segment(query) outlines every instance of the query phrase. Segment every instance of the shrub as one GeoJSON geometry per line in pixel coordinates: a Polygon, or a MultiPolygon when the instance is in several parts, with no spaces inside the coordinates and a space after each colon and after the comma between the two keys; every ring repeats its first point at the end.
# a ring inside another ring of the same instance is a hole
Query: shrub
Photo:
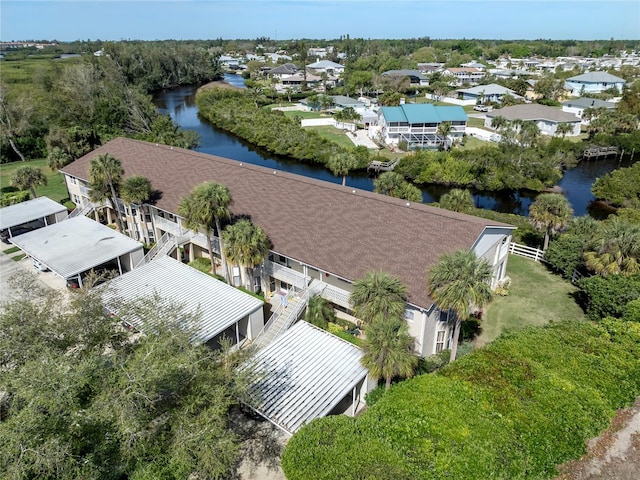
{"type": "Polygon", "coordinates": [[[625,307],[629,302],[640,298],[640,274],[631,276],[613,275],[606,277],[595,276],[586,278],[579,281],[577,285],[581,288],[580,299],[585,313],[593,320],[599,320],[605,317],[623,318],[625,307]]]}
{"type": "Polygon", "coordinates": [[[0,206],[3,207],[7,206],[12,205],[26,201],[30,199],[30,195],[29,191],[19,191],[13,192],[3,193],[0,199],[0,206]]]}
{"type": "Polygon", "coordinates": [[[607,427],[616,410],[632,403],[640,391],[640,323],[606,320],[598,324],[587,322],[561,322],[542,327],[524,329],[504,335],[487,347],[475,351],[434,374],[424,374],[397,384],[378,399],[372,394],[372,405],[356,419],[342,416],[315,420],[298,431],[288,443],[282,457],[282,465],[288,479],[354,479],[367,478],[422,479],[445,478],[469,479],[484,478],[547,478],[555,475],[555,466],[581,456],[585,450],[585,441],[607,427]]]}

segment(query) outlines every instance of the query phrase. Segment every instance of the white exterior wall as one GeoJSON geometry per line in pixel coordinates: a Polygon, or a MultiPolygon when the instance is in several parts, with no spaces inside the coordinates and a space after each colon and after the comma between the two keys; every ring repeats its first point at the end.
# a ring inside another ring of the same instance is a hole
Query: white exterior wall
{"type": "Polygon", "coordinates": [[[624,83],[620,82],[614,83],[586,83],[571,81],[567,81],[567,85],[571,86],[573,95],[579,95],[593,93],[600,93],[610,88],[615,86],[621,93],[623,88],[624,83]]]}
{"type": "Polygon", "coordinates": [[[498,282],[506,277],[506,271],[508,256],[508,250],[512,235],[512,229],[499,227],[487,227],[475,243],[473,250],[479,258],[485,259],[493,268],[494,273],[492,281],[492,288],[496,287],[498,282]]]}

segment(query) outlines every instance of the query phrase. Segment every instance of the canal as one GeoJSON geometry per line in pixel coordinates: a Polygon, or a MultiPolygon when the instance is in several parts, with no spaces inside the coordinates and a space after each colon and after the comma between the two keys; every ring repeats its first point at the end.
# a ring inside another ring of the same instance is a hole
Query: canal
{"type": "MultiPolygon", "coordinates": [[[[330,171],[319,165],[304,163],[282,157],[275,156],[244,141],[233,135],[215,127],[199,116],[195,101],[196,87],[188,86],[160,92],[154,98],[154,103],[160,112],[169,114],[180,127],[197,131],[202,142],[195,150],[227,158],[302,175],[338,184],[342,181],[341,177],[334,177],[330,171]]],[[[603,211],[595,202],[590,190],[595,179],[625,164],[621,164],[615,159],[582,161],[578,166],[567,171],[558,185],[572,205],[576,216],[588,214],[598,218],[604,215],[603,211]]],[[[476,207],[503,212],[527,215],[529,207],[538,193],[525,191],[501,191],[491,192],[473,193],[476,207]]],[[[347,185],[369,191],[373,190],[373,179],[361,171],[347,176],[347,185]]],[[[439,200],[440,196],[448,191],[448,187],[430,185],[422,188],[423,202],[434,202],[439,200]]],[[[226,74],[225,81],[235,86],[244,87],[244,81],[240,75],[226,74]]]]}

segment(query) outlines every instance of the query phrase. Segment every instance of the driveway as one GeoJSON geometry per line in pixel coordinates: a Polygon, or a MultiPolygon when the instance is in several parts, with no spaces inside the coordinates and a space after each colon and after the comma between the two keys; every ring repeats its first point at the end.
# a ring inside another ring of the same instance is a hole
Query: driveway
{"type": "MultiPolygon", "coordinates": [[[[16,252],[8,255],[0,252],[0,302],[5,302],[9,301],[15,296],[16,292],[11,286],[9,281],[12,276],[18,272],[28,272],[37,276],[38,284],[45,289],[66,290],[66,281],[52,272],[40,272],[34,268],[33,264],[30,258],[26,257],[19,261],[15,261],[11,258],[17,255],[21,252],[16,252]]],[[[11,247],[2,244],[2,251],[11,247]]]]}

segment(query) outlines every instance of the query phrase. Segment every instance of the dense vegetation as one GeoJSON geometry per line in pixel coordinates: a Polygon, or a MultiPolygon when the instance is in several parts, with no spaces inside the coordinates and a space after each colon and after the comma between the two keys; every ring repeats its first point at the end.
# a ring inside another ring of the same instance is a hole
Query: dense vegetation
{"type": "Polygon", "coordinates": [[[158,113],[148,94],[157,89],[218,79],[221,74],[216,55],[185,42],[167,44],[150,42],[120,42],[103,44],[103,56],[95,56],[91,53],[68,59],[37,58],[21,59],[12,53],[2,60],[2,79],[0,89],[0,162],[41,158],[52,154],[56,148],[72,158],[77,158],[115,136],[124,136],[190,148],[198,142],[195,133],[180,131],[169,118],[158,113]]]}
{"type": "Polygon", "coordinates": [[[618,207],[630,207],[640,209],[640,162],[638,162],[627,168],[621,168],[613,171],[596,180],[592,187],[592,191],[595,197],[618,207]]]}
{"type": "Polygon", "coordinates": [[[365,471],[368,478],[425,479],[448,478],[546,478],[554,476],[556,465],[584,454],[585,440],[603,430],[617,409],[631,403],[640,391],[640,364],[637,360],[639,355],[640,329],[638,324],[607,320],[599,325],[583,322],[562,322],[542,328],[532,328],[503,336],[489,346],[471,353],[436,374],[426,374],[398,384],[358,418],[339,416],[317,420],[302,428],[288,443],[282,458],[283,467],[288,479],[361,479],[365,471]]]}
{"type": "Polygon", "coordinates": [[[229,478],[237,459],[238,437],[229,427],[230,413],[241,394],[242,381],[234,369],[241,357],[223,356],[207,347],[190,344],[189,333],[176,329],[177,319],[188,323],[196,319],[183,313],[180,307],[157,297],[122,307],[126,310],[136,309],[147,321],[159,325],[155,334],[133,337],[104,311],[96,290],[73,292],[70,304],[59,297],[39,291],[33,278],[23,277],[18,280],[24,289],[19,298],[4,305],[0,318],[0,467],[4,478],[82,479],[144,479],[229,478]]]}
{"type": "MultiPolygon", "coordinates": [[[[326,164],[331,157],[346,152],[343,148],[321,137],[313,131],[304,129],[296,119],[286,117],[283,113],[261,108],[257,105],[256,100],[251,92],[236,90],[210,88],[199,92],[196,99],[200,114],[216,126],[232,133],[272,153],[292,157],[296,159],[326,164]]],[[[367,165],[368,152],[364,150],[365,158],[358,163],[361,168],[367,165]]]]}

